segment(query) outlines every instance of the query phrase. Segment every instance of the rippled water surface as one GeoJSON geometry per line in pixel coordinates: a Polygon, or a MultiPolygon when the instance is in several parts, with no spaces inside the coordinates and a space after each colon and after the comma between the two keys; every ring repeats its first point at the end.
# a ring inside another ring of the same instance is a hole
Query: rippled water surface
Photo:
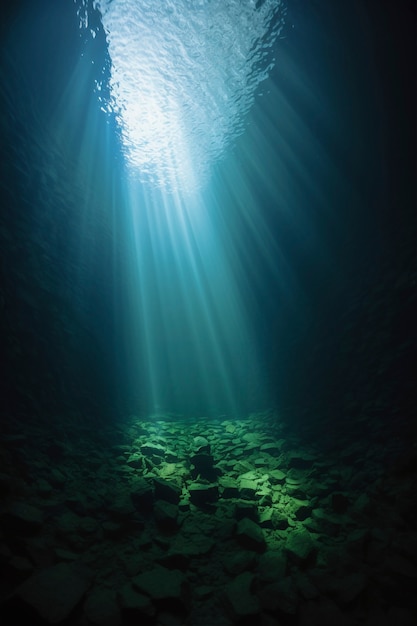
{"type": "Polygon", "coordinates": [[[108,105],[116,114],[126,158],[131,170],[138,173],[139,179],[171,191],[185,191],[200,187],[208,177],[211,165],[222,156],[226,148],[244,129],[246,115],[252,105],[259,85],[267,76],[274,62],[270,51],[283,26],[284,10],[281,0],[266,0],[262,3],[249,0],[181,0],[156,2],[152,0],[99,0],[94,5],[100,12],[107,40],[111,64],[110,90],[111,99],[108,105]]]}

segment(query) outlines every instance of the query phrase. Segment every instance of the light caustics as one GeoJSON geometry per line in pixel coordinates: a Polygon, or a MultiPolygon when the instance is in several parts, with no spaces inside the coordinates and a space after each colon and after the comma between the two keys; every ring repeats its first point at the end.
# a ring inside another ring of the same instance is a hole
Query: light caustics
{"type": "Polygon", "coordinates": [[[116,118],[127,168],[122,169],[121,194],[114,203],[114,212],[126,207],[127,221],[122,243],[130,249],[128,274],[124,281],[129,290],[128,304],[121,314],[128,345],[130,374],[147,396],[146,401],[151,411],[161,407],[170,410],[202,409],[212,414],[222,412],[238,414],[262,385],[254,338],[237,276],[240,272],[235,234],[222,232],[217,216],[221,213],[216,195],[217,176],[210,177],[213,167],[227,152],[233,142],[245,129],[247,115],[274,62],[273,45],[283,26],[284,10],[281,0],[77,0],[82,28],[90,27],[85,19],[92,4],[99,12],[106,39],[109,59],[108,98],[100,103],[116,118]]]}
{"type": "Polygon", "coordinates": [[[201,187],[209,176],[211,165],[223,156],[225,150],[244,129],[246,115],[252,105],[260,83],[266,79],[273,63],[272,46],[283,26],[284,9],[280,0],[95,0],[94,7],[99,10],[106,37],[111,64],[110,99],[105,105],[115,113],[120,130],[125,156],[131,172],[136,172],[140,180],[169,191],[186,192],[201,187]]]}

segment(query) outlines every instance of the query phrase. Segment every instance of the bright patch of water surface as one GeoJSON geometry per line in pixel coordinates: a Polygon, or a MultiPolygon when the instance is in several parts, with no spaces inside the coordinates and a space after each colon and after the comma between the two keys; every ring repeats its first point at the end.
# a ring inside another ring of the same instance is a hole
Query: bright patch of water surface
{"type": "Polygon", "coordinates": [[[266,78],[273,64],[272,46],[283,26],[284,9],[281,0],[181,0],[96,0],[93,5],[99,10],[106,35],[111,63],[110,91],[111,95],[110,107],[116,114],[126,158],[131,171],[137,171],[141,182],[149,182],[168,191],[189,191],[200,187],[208,177],[211,165],[221,157],[225,149],[244,129],[246,115],[253,103],[258,86],[266,78]]]}

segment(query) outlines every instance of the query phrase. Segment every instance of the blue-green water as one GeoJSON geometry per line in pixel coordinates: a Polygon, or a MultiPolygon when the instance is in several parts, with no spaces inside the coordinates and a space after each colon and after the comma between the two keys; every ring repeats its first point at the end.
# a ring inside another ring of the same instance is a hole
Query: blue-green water
{"type": "Polygon", "coordinates": [[[397,372],[409,360],[409,292],[413,229],[409,85],[406,80],[409,45],[384,45],[385,30],[399,41],[409,8],[403,4],[391,29],[388,7],[380,15],[370,2],[337,7],[324,1],[307,6],[297,0],[169,2],[45,2],[21,2],[9,10],[2,29],[3,243],[6,270],[5,285],[7,353],[12,362],[5,387],[15,389],[12,403],[64,406],[71,396],[76,405],[115,406],[124,411],[237,416],[274,407],[300,415],[330,408],[397,403],[411,387],[397,372]]]}

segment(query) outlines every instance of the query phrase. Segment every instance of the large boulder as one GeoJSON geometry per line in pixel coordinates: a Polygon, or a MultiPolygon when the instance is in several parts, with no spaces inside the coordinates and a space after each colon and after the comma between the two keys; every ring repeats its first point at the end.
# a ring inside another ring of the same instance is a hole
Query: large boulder
{"type": "Polygon", "coordinates": [[[34,574],[18,588],[14,597],[11,601],[11,609],[16,616],[25,615],[25,607],[32,609],[46,624],[57,624],[69,618],[72,612],[80,602],[90,586],[92,575],[90,570],[82,565],[61,563],[41,570],[34,574]]]}

